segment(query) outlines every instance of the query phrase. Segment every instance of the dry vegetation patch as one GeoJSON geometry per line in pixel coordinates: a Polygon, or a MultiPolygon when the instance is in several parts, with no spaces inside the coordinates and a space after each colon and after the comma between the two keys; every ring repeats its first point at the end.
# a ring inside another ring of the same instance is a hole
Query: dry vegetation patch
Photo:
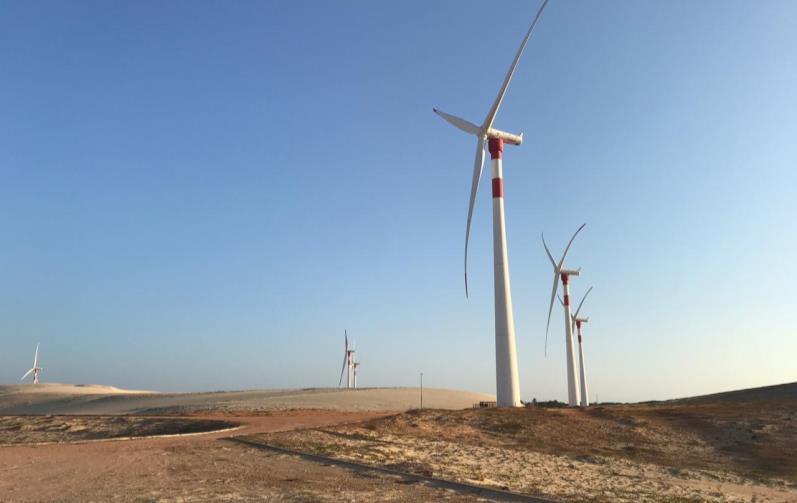
{"type": "Polygon", "coordinates": [[[569,500],[630,501],[797,501],[797,400],[782,400],[763,403],[703,404],[673,403],[594,407],[587,410],[569,409],[463,410],[459,411],[419,410],[353,425],[265,435],[262,440],[298,450],[396,468],[401,470],[569,500]]]}

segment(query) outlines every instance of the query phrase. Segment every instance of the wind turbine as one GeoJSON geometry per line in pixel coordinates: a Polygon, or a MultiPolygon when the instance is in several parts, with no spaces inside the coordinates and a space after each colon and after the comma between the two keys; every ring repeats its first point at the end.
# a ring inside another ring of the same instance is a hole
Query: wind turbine
{"type": "Polygon", "coordinates": [[[554,269],[553,284],[546,329],[545,351],[547,355],[547,340],[551,314],[556,296],[559,279],[563,286],[563,303],[565,314],[566,340],[566,349],[568,392],[568,402],[570,406],[577,406],[579,402],[579,391],[576,384],[575,353],[573,343],[569,293],[569,277],[580,275],[580,269],[574,270],[564,268],[564,261],[575,237],[587,224],[582,224],[571,238],[558,264],[553,258],[542,235],[543,244],[547,255],[554,269]]]}
{"type": "Polygon", "coordinates": [[[342,370],[339,381],[339,387],[341,386],[344,372],[345,370],[347,379],[346,384],[346,388],[351,388],[352,374],[352,368],[354,360],[354,356],[355,349],[349,347],[349,344],[347,334],[347,330],[345,330],[345,350],[342,370]]]}
{"type": "Polygon", "coordinates": [[[33,373],[33,384],[38,384],[38,378],[39,372],[44,369],[38,366],[38,356],[39,344],[37,343],[34,359],[33,367],[26,372],[20,380],[20,382],[24,380],[29,374],[33,373]]]}
{"type": "MultiPolygon", "coordinates": [[[[571,322],[577,328],[578,340],[578,346],[580,369],[579,367],[580,381],[580,404],[583,408],[589,406],[588,391],[585,369],[585,365],[582,340],[582,323],[586,323],[589,321],[589,317],[585,318],[580,318],[579,315],[580,310],[586,298],[594,287],[590,287],[582,298],[575,313],[571,315],[571,322]]],[[[560,297],[560,303],[564,304],[560,297]]]]}
{"type": "Polygon", "coordinates": [[[498,94],[482,124],[478,126],[468,121],[433,108],[433,111],[454,126],[465,132],[476,136],[477,142],[466,228],[464,261],[465,273],[465,292],[468,297],[467,256],[471,221],[485,156],[485,146],[489,146],[492,173],[495,317],[496,365],[497,407],[515,407],[521,405],[518,379],[516,347],[509,275],[504,210],[502,172],[502,156],[504,142],[514,145],[522,145],[523,136],[501,131],[493,128],[493,122],[503,100],[520,58],[532,33],[548,2],[544,0],[522,42],[506,75],[498,94]]]}
{"type": "Polygon", "coordinates": [[[579,351],[580,373],[580,378],[581,406],[585,407],[589,406],[588,392],[582,341],[582,323],[586,323],[589,321],[589,317],[585,318],[580,318],[579,315],[580,310],[586,298],[592,290],[591,286],[584,295],[576,311],[572,316],[572,321],[577,328],[579,351]]]}

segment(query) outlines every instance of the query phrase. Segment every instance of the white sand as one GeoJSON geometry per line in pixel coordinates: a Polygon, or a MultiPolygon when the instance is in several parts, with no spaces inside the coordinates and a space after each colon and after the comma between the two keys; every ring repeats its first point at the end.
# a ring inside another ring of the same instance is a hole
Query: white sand
{"type": "MultiPolygon", "coordinates": [[[[203,410],[239,410],[244,409],[263,410],[308,409],[400,411],[418,407],[420,400],[419,388],[371,388],[355,390],[329,389],[225,391],[181,394],[123,390],[113,387],[94,385],[89,386],[56,384],[0,386],[0,414],[96,414],[167,413],[203,410]]],[[[459,409],[471,407],[474,403],[484,400],[495,400],[492,395],[452,390],[423,388],[424,408],[459,409]]]]}

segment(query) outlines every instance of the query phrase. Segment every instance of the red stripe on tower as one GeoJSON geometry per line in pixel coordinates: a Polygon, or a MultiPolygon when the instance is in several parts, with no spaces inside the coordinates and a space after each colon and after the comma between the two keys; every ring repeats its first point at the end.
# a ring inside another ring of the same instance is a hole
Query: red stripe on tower
{"type": "Polygon", "coordinates": [[[564,296],[563,303],[565,306],[569,306],[570,304],[570,302],[569,295],[565,294],[564,296]]]}
{"type": "Polygon", "coordinates": [[[492,198],[499,198],[503,197],[503,184],[501,178],[493,178],[492,181],[492,198]]]}

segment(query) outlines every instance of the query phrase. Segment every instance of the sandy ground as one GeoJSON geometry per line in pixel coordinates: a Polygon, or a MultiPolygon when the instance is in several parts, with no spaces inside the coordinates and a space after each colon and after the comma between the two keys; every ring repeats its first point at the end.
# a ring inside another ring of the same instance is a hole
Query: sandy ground
{"type": "Polygon", "coordinates": [[[575,409],[482,410],[450,411],[415,411],[362,424],[256,436],[261,441],[304,451],[455,480],[569,501],[669,501],[797,502],[797,400],[741,404],[681,404],[599,407],[586,411],[575,409]]]}
{"type": "Polygon", "coordinates": [[[223,441],[226,436],[290,430],[296,428],[318,427],[373,418],[385,414],[372,412],[294,411],[266,413],[257,416],[225,414],[200,418],[207,420],[235,420],[245,425],[242,430],[196,436],[26,447],[18,446],[0,447],[0,501],[17,502],[50,501],[143,501],[171,502],[246,501],[477,501],[472,497],[416,484],[408,484],[400,478],[373,474],[359,474],[338,468],[300,460],[290,456],[271,454],[223,441]]]}
{"type": "Polygon", "coordinates": [[[413,410],[420,390],[408,388],[374,389],[351,391],[333,389],[281,390],[180,394],[133,392],[104,387],[0,386],[0,501],[446,501],[472,501],[474,497],[433,488],[390,475],[354,471],[251,448],[224,440],[233,435],[318,454],[567,501],[684,502],[698,501],[797,502],[797,383],[670,402],[592,407],[586,410],[533,408],[512,410],[470,409],[471,404],[490,396],[445,390],[424,390],[424,404],[440,409],[413,410]],[[193,422],[239,423],[239,431],[218,431],[191,436],[93,442],[96,437],[185,430],[193,422]],[[77,439],[81,442],[44,445],[9,445],[42,440],[60,442],[77,439]],[[12,412],[20,414],[75,414],[70,416],[1,416],[12,412]]]}
{"type": "MultiPolygon", "coordinates": [[[[355,390],[336,389],[272,390],[233,391],[180,394],[164,393],[131,392],[116,389],[106,392],[101,388],[60,385],[28,385],[0,386],[0,414],[13,415],[30,414],[160,414],[198,411],[320,409],[341,410],[406,410],[417,407],[420,401],[420,390],[416,388],[370,388],[355,390]]],[[[494,396],[463,391],[425,388],[422,393],[425,406],[443,409],[458,409],[471,407],[474,403],[484,400],[493,400],[494,396]]]]}

